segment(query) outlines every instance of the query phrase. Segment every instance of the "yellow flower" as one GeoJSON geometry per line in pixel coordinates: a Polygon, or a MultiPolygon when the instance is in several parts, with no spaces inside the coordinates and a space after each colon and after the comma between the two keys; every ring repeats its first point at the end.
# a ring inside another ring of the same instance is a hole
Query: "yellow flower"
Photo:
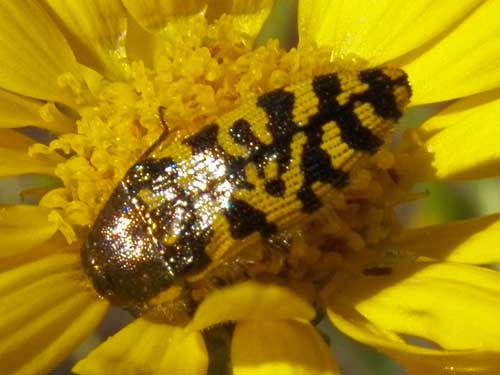
{"type": "Polygon", "coordinates": [[[271,0],[222,2],[120,1],[7,0],[0,3],[0,177],[36,174],[51,176],[59,183],[48,182],[28,193],[40,198],[36,205],[5,205],[0,212],[0,369],[2,373],[45,373],[54,367],[96,328],[110,304],[98,296],[83,271],[79,254],[83,239],[117,182],[162,131],[157,108],[164,107],[164,119],[176,129],[194,130],[238,105],[246,97],[266,92],[333,68],[358,68],[389,63],[408,72],[413,92],[411,106],[454,100],[416,130],[408,132],[396,150],[383,149],[353,175],[353,186],[328,198],[335,213],[322,212],[291,234],[303,240],[284,257],[277,252],[242,254],[239,259],[245,272],[229,267],[236,280],[269,277],[270,284],[249,280],[218,290],[208,283],[195,291],[201,301],[187,325],[168,324],[162,311],[147,312],[101,345],[75,366],[76,373],[206,373],[210,365],[204,336],[210,329],[232,321],[231,364],[234,373],[339,373],[325,341],[310,322],[324,308],[330,321],[341,331],[390,355],[412,373],[495,373],[500,365],[500,330],[496,319],[500,312],[500,274],[484,265],[498,264],[499,214],[420,229],[399,228],[393,214],[394,206],[410,198],[408,191],[415,182],[475,179],[498,176],[500,159],[496,118],[500,111],[500,27],[496,17],[500,10],[500,0],[436,1],[298,1],[299,47],[285,52],[275,40],[254,48],[253,42],[273,4],[271,0]],[[43,129],[42,135],[51,134],[50,142],[40,143],[41,135],[15,129],[28,126],[43,129]],[[408,336],[422,337],[435,345],[425,348],[409,343],[408,336]],[[288,265],[286,277],[280,280],[284,262],[288,265]]]}

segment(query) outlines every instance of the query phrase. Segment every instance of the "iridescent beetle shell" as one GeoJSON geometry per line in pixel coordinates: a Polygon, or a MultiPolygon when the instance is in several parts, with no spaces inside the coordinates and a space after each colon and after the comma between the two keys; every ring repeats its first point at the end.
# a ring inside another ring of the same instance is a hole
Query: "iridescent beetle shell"
{"type": "Polygon", "coordinates": [[[345,71],[317,76],[310,80],[269,92],[252,99],[178,142],[161,139],[130,169],[116,188],[94,223],[82,251],[83,265],[98,292],[115,304],[130,309],[145,304],[158,294],[237,250],[243,241],[267,238],[287,229],[290,222],[305,219],[323,204],[322,197],[328,189],[343,189],[349,182],[350,174],[359,162],[379,149],[395,123],[401,116],[411,96],[411,91],[405,72],[394,68],[377,68],[361,71],[345,71]]]}

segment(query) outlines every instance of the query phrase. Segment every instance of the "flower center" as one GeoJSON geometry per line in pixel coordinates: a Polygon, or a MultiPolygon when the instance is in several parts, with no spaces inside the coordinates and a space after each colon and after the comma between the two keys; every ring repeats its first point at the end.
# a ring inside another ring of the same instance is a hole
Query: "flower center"
{"type": "MultiPolygon", "coordinates": [[[[191,134],[242,103],[245,99],[313,77],[321,73],[334,71],[346,65],[353,69],[353,62],[330,62],[330,51],[304,44],[289,51],[281,49],[277,41],[270,41],[264,46],[252,49],[252,40],[237,29],[229,16],[224,16],[214,24],[208,25],[202,16],[171,23],[155,47],[153,66],[146,66],[143,61],[129,61],[129,80],[125,82],[101,81],[94,93],[93,101],[78,109],[80,117],[76,134],[63,134],[49,145],[50,152],[62,152],[67,158],[56,168],[56,173],[63,183],[63,187],[50,191],[39,204],[52,208],[64,223],[62,231],[70,242],[76,237],[83,239],[104,205],[127,171],[162,133],[162,121],[166,122],[171,130],[191,134]]],[[[322,199],[326,203],[306,221],[299,221],[264,243],[245,247],[203,276],[190,280],[188,290],[166,291],[156,298],[155,303],[165,305],[187,298],[196,305],[210,291],[222,285],[248,279],[287,284],[314,303],[317,292],[342,264],[343,258],[363,249],[375,247],[386,239],[394,228],[394,207],[404,195],[391,168],[394,163],[392,153],[383,148],[349,173],[350,184],[342,190],[331,189],[322,199]]]]}

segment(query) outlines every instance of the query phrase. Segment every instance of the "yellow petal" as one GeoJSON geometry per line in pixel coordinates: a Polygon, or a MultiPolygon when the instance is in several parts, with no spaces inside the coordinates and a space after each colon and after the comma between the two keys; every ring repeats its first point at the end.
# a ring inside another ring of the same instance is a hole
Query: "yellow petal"
{"type": "Polygon", "coordinates": [[[46,241],[54,235],[57,230],[57,225],[48,221],[48,215],[51,210],[36,206],[20,205],[0,208],[0,258],[16,255],[30,250],[46,241]]]}
{"type": "Polygon", "coordinates": [[[218,18],[223,14],[230,14],[238,24],[239,28],[250,35],[256,35],[259,31],[267,18],[274,4],[274,0],[261,0],[257,1],[241,0],[230,0],[226,1],[212,0],[191,0],[182,2],[173,0],[122,0],[127,9],[141,27],[153,33],[161,31],[166,25],[168,21],[178,17],[193,15],[204,11],[208,20],[212,21],[218,18]]]}
{"type": "Polygon", "coordinates": [[[175,17],[191,15],[202,11],[206,6],[207,1],[193,0],[184,1],[166,0],[122,0],[123,3],[128,11],[143,28],[151,32],[157,32],[164,28],[169,20],[175,17]]]}
{"type": "Polygon", "coordinates": [[[408,165],[400,165],[408,171],[411,170],[412,178],[422,181],[434,179],[451,180],[474,179],[500,176],[500,126],[498,126],[498,118],[500,114],[500,89],[487,93],[481,94],[457,101],[427,121],[417,132],[419,139],[415,150],[411,151],[408,160],[408,165]]]}
{"type": "Polygon", "coordinates": [[[239,29],[250,35],[256,35],[261,29],[263,24],[269,15],[274,4],[274,0],[229,0],[225,1],[215,0],[209,0],[206,15],[207,19],[210,21],[217,19],[223,14],[230,14],[235,20],[239,26],[239,29]]]}
{"type": "Polygon", "coordinates": [[[187,333],[184,331],[176,330],[171,339],[171,343],[161,359],[158,372],[161,374],[203,374],[207,373],[209,360],[208,355],[203,338],[200,334],[195,332],[187,333]]]}
{"type": "Polygon", "coordinates": [[[500,353],[478,350],[440,350],[428,349],[407,344],[397,340],[393,340],[383,335],[390,336],[390,334],[375,326],[360,316],[353,317],[350,313],[343,314],[333,309],[327,309],[328,316],[335,326],[348,335],[359,341],[374,347],[385,353],[404,366],[405,370],[410,374],[455,375],[488,375],[495,374],[500,366],[500,353]]]}
{"type": "Polygon", "coordinates": [[[75,126],[75,122],[62,114],[52,102],[46,103],[8,92],[4,90],[0,89],[0,128],[15,128],[29,126],[34,126],[52,131],[57,134],[74,131],[75,126]]]}
{"type": "Polygon", "coordinates": [[[0,129],[0,148],[9,148],[13,150],[26,151],[34,142],[32,139],[14,130],[6,129],[0,129]]]}
{"type": "Polygon", "coordinates": [[[70,48],[66,41],[51,19],[37,3],[33,1],[19,0],[21,1],[0,1],[0,87],[4,88],[13,92],[36,98],[59,101],[71,104],[72,100],[67,91],[58,85],[58,79],[60,75],[68,72],[77,77],[77,68],[76,61],[70,48]]]}
{"type": "Polygon", "coordinates": [[[150,33],[140,26],[134,18],[129,15],[127,19],[127,28],[126,49],[128,58],[132,60],[142,60],[147,67],[153,66],[154,57],[156,54],[158,43],[161,39],[159,35],[150,33]]]}
{"type": "Polygon", "coordinates": [[[4,256],[0,257],[0,272],[12,269],[28,263],[37,261],[43,257],[51,256],[57,254],[75,254],[79,252],[81,244],[79,243],[69,245],[65,238],[59,234],[55,234],[55,235],[31,251],[14,253],[10,256],[4,256]]]}
{"type": "Polygon", "coordinates": [[[356,57],[364,59],[371,65],[377,65],[399,56],[422,45],[449,28],[453,24],[467,15],[469,11],[481,1],[477,0],[460,1],[448,0],[435,1],[429,0],[420,0],[408,2],[391,0],[369,1],[359,0],[349,1],[307,0],[299,2],[299,34],[301,40],[311,40],[322,46],[331,46],[333,56],[338,58],[349,57],[356,57]]]}
{"type": "Polygon", "coordinates": [[[220,323],[231,321],[270,319],[278,320],[281,319],[299,319],[310,320],[314,318],[315,312],[312,307],[289,290],[279,286],[261,284],[253,282],[245,282],[240,284],[219,290],[212,293],[200,304],[191,323],[191,328],[198,330],[202,330],[220,323]]]}
{"type": "Polygon", "coordinates": [[[76,56],[80,62],[87,65],[112,79],[124,79],[125,75],[120,60],[125,58],[125,37],[127,30],[126,12],[120,0],[95,0],[77,1],[55,0],[44,0],[50,12],[71,45],[76,56]]]}
{"type": "Polygon", "coordinates": [[[500,263],[500,253],[499,249],[500,239],[500,214],[485,216],[484,217],[415,229],[407,229],[395,240],[394,245],[395,249],[406,251],[413,254],[433,259],[476,264],[487,264],[500,263]]]}
{"type": "Polygon", "coordinates": [[[77,373],[93,375],[108,374],[205,374],[208,366],[208,358],[202,337],[199,332],[188,332],[182,328],[172,326],[159,322],[155,322],[146,318],[139,318],[110,338],[77,364],[72,370],[77,373]]]}
{"type": "Polygon", "coordinates": [[[33,158],[28,155],[26,151],[21,151],[4,147],[0,147],[0,177],[17,176],[27,174],[39,174],[54,175],[54,171],[56,164],[51,160],[39,158],[33,158]]]}
{"type": "Polygon", "coordinates": [[[500,23],[497,16],[500,12],[500,0],[490,0],[484,2],[465,20],[435,45],[407,65],[403,67],[409,75],[413,90],[412,104],[414,105],[447,100],[462,97],[500,87],[500,66],[498,62],[500,55],[500,23]]]}
{"type": "Polygon", "coordinates": [[[0,127],[19,127],[36,124],[42,121],[39,111],[43,104],[43,102],[41,102],[17,95],[11,93],[0,89],[0,127]]]}
{"type": "Polygon", "coordinates": [[[231,351],[231,358],[233,366],[233,374],[238,375],[242,374],[263,375],[271,374],[276,375],[311,374],[340,374],[327,344],[310,324],[292,320],[286,321],[255,320],[238,323],[234,332],[231,351]]]}
{"type": "Polygon", "coordinates": [[[28,151],[29,147],[36,143],[31,139],[13,130],[7,129],[0,129],[0,177],[15,176],[32,173],[41,174],[54,175],[54,170],[58,162],[64,160],[57,155],[37,155],[29,156],[28,151]]]}
{"type": "Polygon", "coordinates": [[[438,344],[443,348],[457,350],[478,349],[500,352],[500,323],[497,318],[500,313],[500,273],[496,271],[469,265],[450,263],[418,263],[397,266],[384,273],[368,273],[362,270],[339,273],[332,281],[333,292],[328,296],[329,308],[355,319],[363,318],[375,326],[395,334],[400,333],[420,337],[438,344]]]}
{"type": "Polygon", "coordinates": [[[0,372],[4,374],[30,374],[47,373],[69,354],[89,333],[93,331],[107,310],[107,304],[82,287],[83,277],[78,254],[58,254],[12,269],[0,275],[0,313],[2,317],[0,321],[0,372]]]}

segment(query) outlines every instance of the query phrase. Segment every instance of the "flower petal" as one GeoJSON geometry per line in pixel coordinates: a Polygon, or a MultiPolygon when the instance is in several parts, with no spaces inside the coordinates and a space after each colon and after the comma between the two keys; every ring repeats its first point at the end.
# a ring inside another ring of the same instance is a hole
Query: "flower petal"
{"type": "Polygon", "coordinates": [[[0,129],[0,148],[9,148],[15,150],[22,151],[26,151],[30,146],[34,144],[34,141],[30,138],[14,130],[6,129],[0,129]]]}
{"type": "Polygon", "coordinates": [[[53,223],[49,222],[48,217],[50,210],[38,206],[19,205],[15,206],[5,207],[0,208],[0,258],[16,255],[30,250],[46,241],[56,233],[58,227],[53,223]]]}
{"type": "Polygon", "coordinates": [[[420,256],[427,257],[432,259],[477,264],[487,264],[500,263],[500,251],[498,251],[498,245],[500,242],[500,214],[485,216],[484,217],[415,229],[407,229],[395,240],[394,245],[398,250],[402,250],[420,256]]]}
{"type": "Polygon", "coordinates": [[[272,285],[261,284],[254,282],[245,282],[230,287],[215,291],[212,293],[200,304],[190,325],[194,330],[202,330],[220,323],[231,321],[237,321],[258,319],[271,319],[275,320],[286,319],[299,319],[310,320],[314,318],[315,312],[312,307],[288,289],[272,285]]]}
{"type": "Polygon", "coordinates": [[[122,0],[129,13],[133,16],[140,26],[151,32],[157,32],[164,28],[169,20],[175,17],[191,15],[202,11],[206,6],[207,1],[195,0],[182,1],[168,0],[122,0]]]}
{"type": "MultiPolygon", "coordinates": [[[[500,149],[498,145],[500,141],[500,128],[497,123],[500,115],[500,89],[487,93],[481,94],[457,101],[427,121],[417,131],[417,137],[415,149],[410,149],[410,153],[400,166],[407,170],[411,170],[412,178],[420,181],[433,179],[448,180],[474,179],[500,176],[500,149]]],[[[406,173],[401,169],[402,174],[406,173]]]]}
{"type": "Polygon", "coordinates": [[[55,0],[45,0],[45,2],[68,41],[71,45],[76,56],[80,62],[89,66],[112,79],[124,79],[125,75],[120,60],[125,57],[125,37],[127,30],[126,12],[120,0],[99,1],[95,0],[77,1],[55,0]]]}
{"type": "Polygon", "coordinates": [[[0,177],[17,176],[27,174],[39,174],[54,175],[54,170],[55,166],[52,162],[43,160],[37,160],[30,157],[26,152],[0,147],[0,177]]]}
{"type": "Polygon", "coordinates": [[[172,374],[179,374],[183,373],[192,374],[204,374],[207,372],[209,360],[208,355],[203,338],[200,333],[187,333],[184,331],[176,331],[171,337],[171,344],[161,359],[159,369],[159,373],[172,374]]]}
{"type": "Polygon", "coordinates": [[[72,368],[75,373],[93,375],[117,373],[138,374],[205,374],[208,367],[208,357],[201,334],[197,332],[188,332],[182,328],[176,327],[160,322],[155,322],[146,318],[139,318],[110,338],[72,368]]]}
{"type": "Polygon", "coordinates": [[[256,35],[261,30],[262,26],[268,17],[273,7],[275,0],[233,0],[227,1],[209,0],[206,15],[207,19],[210,21],[217,19],[223,14],[228,14],[232,16],[239,26],[239,29],[250,35],[256,35]]]}
{"type": "Polygon", "coordinates": [[[38,101],[10,93],[10,92],[0,89],[0,127],[19,127],[36,124],[42,121],[39,112],[40,108],[43,106],[43,102],[38,101]]]}
{"type": "Polygon", "coordinates": [[[0,373],[24,374],[47,373],[69,354],[97,325],[107,311],[107,303],[98,299],[97,296],[82,287],[83,277],[78,254],[56,254],[12,269],[0,275],[0,313],[2,317],[0,324],[0,373]]]}
{"type": "Polygon", "coordinates": [[[57,155],[36,155],[30,156],[28,152],[28,148],[36,143],[33,140],[13,130],[7,129],[0,129],[0,177],[15,176],[26,174],[41,174],[54,175],[54,170],[58,162],[63,159],[57,155]]]}
{"type": "Polygon", "coordinates": [[[149,32],[139,25],[137,21],[130,15],[127,16],[127,30],[126,47],[127,55],[130,60],[142,60],[145,66],[149,67],[153,66],[154,59],[157,52],[157,48],[159,45],[160,36],[149,32]]]}
{"type": "Polygon", "coordinates": [[[66,72],[78,77],[76,60],[68,44],[52,20],[35,1],[18,0],[20,1],[0,1],[0,87],[4,88],[13,92],[36,98],[58,101],[71,104],[72,100],[70,93],[57,84],[59,77],[66,72]]]}
{"type": "Polygon", "coordinates": [[[500,273],[496,271],[469,265],[450,263],[419,263],[396,266],[383,273],[369,273],[360,269],[355,273],[341,273],[333,279],[331,288],[335,291],[328,297],[330,309],[351,309],[350,313],[354,317],[360,315],[375,325],[392,332],[416,336],[432,341],[444,348],[457,350],[478,349],[500,351],[500,329],[495,328],[499,324],[497,317],[500,313],[500,273]]]}
{"type": "Polygon", "coordinates": [[[242,374],[263,375],[272,374],[276,375],[297,374],[340,374],[331,353],[326,343],[310,324],[302,322],[289,320],[290,321],[252,320],[238,323],[234,332],[231,353],[231,358],[233,366],[233,374],[238,375],[242,374]]]}
{"type": "Polygon", "coordinates": [[[411,101],[413,105],[443,101],[466,96],[496,88],[500,86],[500,66],[498,62],[500,55],[500,24],[496,16],[500,13],[500,0],[490,0],[484,2],[467,18],[457,27],[431,48],[402,68],[409,74],[414,94],[411,101]]]}
{"type": "Polygon", "coordinates": [[[0,177],[14,176],[18,176],[26,174],[39,174],[54,175],[55,163],[49,160],[40,159],[36,159],[29,156],[26,151],[22,151],[11,149],[4,147],[0,147],[0,177]]]}
{"type": "Polygon", "coordinates": [[[64,115],[60,111],[52,102],[46,103],[8,92],[4,90],[0,89],[0,128],[13,128],[29,126],[34,126],[52,131],[57,134],[75,131],[75,122],[64,115]]]}
{"type": "Polygon", "coordinates": [[[205,0],[203,1],[197,0],[183,1],[183,2],[172,0],[122,0],[125,6],[139,24],[146,30],[153,33],[159,32],[166,26],[167,22],[173,18],[198,14],[204,11],[208,20],[211,21],[218,18],[223,14],[230,14],[239,25],[239,28],[250,35],[256,35],[259,31],[267,18],[274,4],[274,0],[260,0],[256,1],[242,0],[218,1],[205,0]]]}
{"type": "Polygon", "coordinates": [[[0,257],[0,272],[4,272],[31,262],[35,262],[41,259],[41,258],[51,256],[57,254],[75,254],[79,252],[81,243],[69,245],[65,238],[61,234],[56,234],[40,245],[33,249],[33,251],[21,252],[16,253],[9,256],[4,256],[0,257]]]}
{"type": "Polygon", "coordinates": [[[404,366],[405,370],[410,374],[427,374],[438,375],[463,374],[490,375],[495,373],[500,365],[500,357],[498,353],[479,350],[437,350],[418,347],[384,337],[384,333],[390,336],[379,327],[375,326],[361,317],[353,318],[349,312],[345,315],[329,308],[328,313],[329,318],[336,327],[356,340],[377,348],[404,366]]]}
{"type": "Polygon", "coordinates": [[[443,1],[421,0],[408,2],[387,0],[377,1],[367,1],[361,0],[351,1],[307,0],[299,2],[299,34],[301,40],[311,40],[321,46],[331,46],[335,58],[354,57],[364,59],[372,65],[377,65],[397,57],[422,45],[446,30],[452,25],[467,15],[481,0],[456,1],[450,0],[443,1]]]}

